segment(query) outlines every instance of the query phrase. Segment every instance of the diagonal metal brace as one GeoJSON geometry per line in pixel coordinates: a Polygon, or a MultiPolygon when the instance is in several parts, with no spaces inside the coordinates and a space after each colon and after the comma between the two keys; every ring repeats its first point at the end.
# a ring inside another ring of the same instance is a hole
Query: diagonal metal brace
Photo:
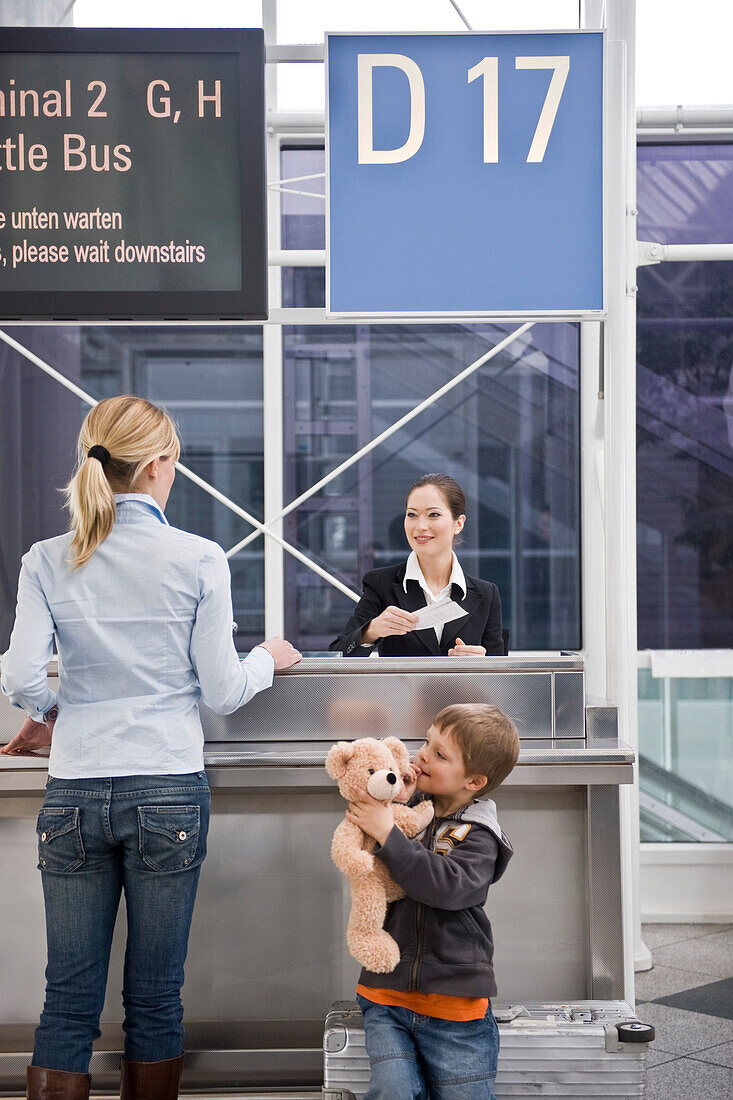
{"type": "Polygon", "coordinates": [[[288,504],[280,513],[270,519],[266,525],[261,525],[227,552],[227,556],[231,556],[246,546],[260,534],[271,536],[271,526],[279,521],[287,515],[371,451],[472,374],[480,367],[533,327],[535,322],[526,322],[457,374],[445,384],[342,463],[329,472],[326,476],[288,504]]]}
{"type": "MultiPolygon", "coordinates": [[[[234,513],[251,525],[260,533],[265,533],[287,552],[353,601],[358,603],[359,595],[273,531],[269,529],[246,510],[226,496],[181,463],[176,462],[176,470],[234,513]]],[[[9,346],[91,407],[97,405],[98,401],[4,331],[0,328],[0,339],[9,346]]],[[[226,557],[231,557],[234,551],[229,551],[226,557]]]]}

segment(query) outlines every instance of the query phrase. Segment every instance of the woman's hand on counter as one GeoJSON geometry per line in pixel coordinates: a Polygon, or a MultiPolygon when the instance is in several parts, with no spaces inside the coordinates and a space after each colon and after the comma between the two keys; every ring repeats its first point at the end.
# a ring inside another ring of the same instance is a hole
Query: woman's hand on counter
{"type": "Polygon", "coordinates": [[[403,635],[414,630],[419,621],[417,616],[394,605],[390,605],[378,616],[371,621],[362,633],[361,640],[363,645],[371,645],[383,637],[398,635],[403,635]]]}
{"type": "Polygon", "coordinates": [[[296,664],[302,660],[302,654],[285,639],[273,636],[259,645],[270,653],[274,660],[275,670],[281,670],[286,669],[296,664]]]}
{"type": "Polygon", "coordinates": [[[51,743],[54,723],[50,721],[48,724],[35,722],[31,718],[27,718],[20,730],[11,741],[0,750],[4,755],[23,756],[34,756],[41,749],[48,747],[51,743]]]}
{"type": "Polygon", "coordinates": [[[467,645],[457,636],[455,646],[448,650],[448,656],[486,656],[486,648],[480,645],[467,645]]]}

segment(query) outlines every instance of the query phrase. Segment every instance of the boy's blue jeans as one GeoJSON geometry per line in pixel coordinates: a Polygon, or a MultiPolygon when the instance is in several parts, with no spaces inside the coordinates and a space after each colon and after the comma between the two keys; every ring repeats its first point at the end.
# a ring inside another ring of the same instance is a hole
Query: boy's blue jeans
{"type": "Polygon", "coordinates": [[[179,1057],[183,1049],[181,989],[191,920],[201,864],[205,858],[211,796],[204,771],[191,774],[67,780],[50,778],[38,822],[38,844],[46,913],[48,955],[46,999],[35,1037],[33,1065],[73,1072],[87,1073],[104,1000],[113,931],[122,889],[125,893],[128,927],[123,990],[125,1042],[124,1057],[132,1061],[155,1061],[179,1057]]]}
{"type": "Polygon", "coordinates": [[[494,1083],[497,1067],[499,1044],[498,1028],[490,1006],[484,1018],[476,1021],[445,1021],[418,1014],[403,1008],[377,1004],[357,995],[364,1019],[366,1047],[371,1067],[371,1081],[365,1100],[461,1100],[495,1100],[494,1083]]]}

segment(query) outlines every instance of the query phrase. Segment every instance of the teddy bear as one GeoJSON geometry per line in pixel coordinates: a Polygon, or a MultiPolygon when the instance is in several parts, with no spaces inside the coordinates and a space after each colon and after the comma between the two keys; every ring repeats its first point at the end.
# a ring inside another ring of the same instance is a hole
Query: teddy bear
{"type": "MultiPolygon", "coordinates": [[[[331,852],[333,862],[349,879],[352,905],[347,930],[347,944],[352,957],[374,973],[391,973],[398,964],[400,955],[397,943],[383,928],[388,903],[405,895],[390,876],[385,865],[373,855],[375,842],[356,825],[344,819],[337,827],[333,838],[331,852]]],[[[326,771],[338,784],[341,795],[349,801],[366,791],[381,802],[391,802],[400,795],[409,766],[409,755],[403,743],[397,737],[387,737],[382,740],[367,737],[351,742],[340,741],[331,748],[326,757],[326,771]]],[[[413,808],[403,805],[393,805],[394,822],[407,837],[415,837],[432,821],[434,812],[432,802],[426,801],[413,808]]]]}

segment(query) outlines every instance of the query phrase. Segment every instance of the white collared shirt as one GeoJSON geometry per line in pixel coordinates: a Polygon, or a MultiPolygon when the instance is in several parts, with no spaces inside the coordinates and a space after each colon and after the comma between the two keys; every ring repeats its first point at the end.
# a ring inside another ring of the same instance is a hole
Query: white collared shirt
{"type": "MultiPolygon", "coordinates": [[[[418,582],[426,597],[426,607],[451,595],[451,590],[453,583],[460,587],[465,598],[467,589],[464,572],[454,552],[452,554],[452,569],[448,584],[436,594],[432,593],[423,575],[416,552],[412,551],[408,557],[403,582],[403,588],[406,593],[408,581],[413,580],[418,582]]],[[[443,624],[434,627],[438,642],[442,640],[443,624]]]]}
{"type": "Polygon", "coordinates": [[[273,682],[274,661],[267,650],[257,647],[241,661],[233,643],[231,581],[228,560],[219,544],[170,526],[157,502],[146,494],[119,494],[113,528],[85,565],[73,571],[69,563],[71,532],[34,544],[22,560],[15,625],[8,649],[2,659],[2,690],[12,703],[27,710],[37,721],[58,702],[59,714],[55,724],[49,762],[49,775],[60,778],[189,773],[203,769],[203,734],[198,709],[199,699],[218,714],[231,713],[273,682]],[[59,698],[47,682],[46,666],[52,655],[55,635],[59,656],[59,698]]]}

